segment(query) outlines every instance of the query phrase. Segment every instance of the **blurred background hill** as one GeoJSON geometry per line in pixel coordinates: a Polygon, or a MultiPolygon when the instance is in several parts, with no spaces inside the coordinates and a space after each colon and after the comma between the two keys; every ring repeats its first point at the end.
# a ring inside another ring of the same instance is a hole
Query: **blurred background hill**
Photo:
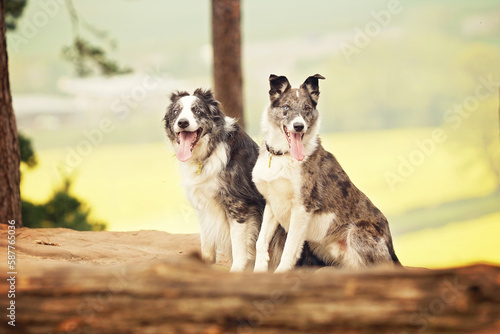
{"type": "MultiPolygon", "coordinates": [[[[295,87],[314,72],[322,75],[320,104],[323,143],[338,159],[357,186],[362,189],[389,218],[398,254],[405,265],[437,267],[480,261],[500,262],[500,193],[499,96],[500,74],[500,5],[497,0],[385,1],[271,1],[242,1],[244,104],[248,131],[258,142],[261,112],[268,102],[268,74],[286,75],[295,87]]],[[[71,22],[63,1],[29,1],[16,30],[7,34],[10,74],[14,105],[20,131],[31,138],[38,157],[38,166],[23,172],[22,197],[42,204],[69,176],[75,177],[71,190],[93,207],[90,215],[107,222],[110,230],[158,229],[176,233],[198,232],[196,215],[185,198],[178,174],[179,163],[172,155],[161,123],[170,91],[177,89],[192,91],[197,87],[212,87],[210,20],[210,2],[145,0],[74,1],[81,18],[107,32],[116,45],[111,56],[134,70],[130,73],[109,78],[100,76],[77,77],[71,64],[63,60],[61,50],[72,41],[71,22]]]]}

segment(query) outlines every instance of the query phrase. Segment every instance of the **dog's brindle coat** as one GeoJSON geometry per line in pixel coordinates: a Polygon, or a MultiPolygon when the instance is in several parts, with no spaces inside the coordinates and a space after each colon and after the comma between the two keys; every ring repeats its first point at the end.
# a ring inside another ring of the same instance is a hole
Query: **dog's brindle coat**
{"type": "MultiPolygon", "coordinates": [[[[203,258],[211,263],[215,262],[217,252],[223,253],[233,261],[231,271],[238,271],[253,268],[255,257],[255,243],[260,229],[265,202],[263,198],[256,188],[251,178],[251,172],[258,155],[258,145],[232,119],[223,114],[219,103],[210,90],[197,89],[192,95],[186,92],[176,92],[171,95],[171,102],[164,117],[166,133],[176,153],[177,157],[182,163],[181,171],[183,182],[188,198],[197,211],[200,225],[201,250],[203,258]]],[[[278,230],[273,237],[272,257],[271,266],[276,267],[279,261],[286,234],[283,230],[278,230]]],[[[306,265],[323,265],[310,252],[306,244],[301,264],[306,265]]]]}
{"type": "Polygon", "coordinates": [[[394,263],[400,265],[393,248],[391,236],[386,218],[375,206],[351,181],[334,156],[323,148],[318,137],[319,114],[316,108],[319,96],[318,79],[325,79],[317,74],[310,77],[297,89],[291,88],[287,78],[283,76],[270,75],[270,105],[264,113],[262,120],[262,125],[265,141],[260,150],[260,154],[253,172],[253,179],[258,189],[267,201],[261,230],[258,238],[255,271],[268,271],[268,247],[275,229],[280,225],[288,232],[281,261],[275,272],[282,272],[291,269],[296,263],[305,240],[316,256],[327,264],[347,268],[358,268],[385,262],[394,263]]]}

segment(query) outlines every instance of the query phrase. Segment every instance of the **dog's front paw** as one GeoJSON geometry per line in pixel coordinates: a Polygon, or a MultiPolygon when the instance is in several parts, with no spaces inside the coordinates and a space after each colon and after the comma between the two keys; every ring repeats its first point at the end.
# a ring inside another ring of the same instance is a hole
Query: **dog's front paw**
{"type": "Polygon", "coordinates": [[[290,271],[291,269],[290,267],[283,265],[280,262],[280,264],[277,268],[274,273],[284,273],[290,271]]]}
{"type": "Polygon", "coordinates": [[[204,261],[210,264],[214,264],[216,261],[216,254],[214,250],[212,249],[202,249],[201,254],[204,261]]]}
{"type": "Polygon", "coordinates": [[[246,264],[244,263],[239,263],[233,262],[233,263],[230,269],[230,272],[243,272],[245,270],[246,264]]]}
{"type": "Polygon", "coordinates": [[[259,259],[261,260],[256,260],[254,270],[254,272],[267,272],[268,270],[268,261],[267,261],[264,259],[259,259]]]}

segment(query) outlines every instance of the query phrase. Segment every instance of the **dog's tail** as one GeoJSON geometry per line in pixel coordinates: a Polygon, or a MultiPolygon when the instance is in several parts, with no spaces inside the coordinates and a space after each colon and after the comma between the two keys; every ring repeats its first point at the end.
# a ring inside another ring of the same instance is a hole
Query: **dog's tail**
{"type": "Polygon", "coordinates": [[[399,267],[404,268],[402,264],[400,262],[396,254],[391,240],[388,244],[387,246],[388,246],[389,253],[393,262],[395,266],[399,267]]]}
{"type": "MultiPolygon", "coordinates": [[[[286,232],[281,225],[278,225],[275,233],[270,243],[270,247],[269,251],[270,255],[269,269],[272,272],[277,268],[280,262],[282,255],[287,236],[286,232]]],[[[301,256],[297,262],[295,267],[322,267],[327,265],[324,261],[313,253],[307,241],[305,241],[302,250],[301,256]]]]}

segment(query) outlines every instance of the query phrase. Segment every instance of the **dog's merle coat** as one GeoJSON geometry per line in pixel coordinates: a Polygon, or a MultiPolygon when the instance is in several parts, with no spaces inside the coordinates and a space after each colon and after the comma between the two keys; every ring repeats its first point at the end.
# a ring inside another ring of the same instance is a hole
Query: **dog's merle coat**
{"type": "MultiPolygon", "coordinates": [[[[176,156],[181,162],[181,172],[187,196],[197,212],[200,225],[201,250],[203,258],[211,262],[215,261],[217,252],[223,253],[233,261],[231,271],[240,271],[253,268],[255,257],[255,244],[260,229],[265,202],[262,196],[257,190],[251,178],[251,172],[258,156],[258,146],[236,123],[234,119],[226,116],[222,113],[220,105],[210,90],[197,89],[192,95],[186,92],[176,92],[171,95],[171,101],[164,118],[167,136],[176,152],[176,156]]],[[[306,256],[309,249],[305,246],[305,253],[300,264],[311,265],[321,265],[321,261],[315,261],[315,256],[306,256]]],[[[273,245],[282,245],[286,235],[283,230],[279,230],[274,234],[273,245]]],[[[282,252],[276,247],[271,248],[272,257],[271,266],[276,267],[282,252]]]]}
{"type": "Polygon", "coordinates": [[[386,218],[374,205],[351,181],[334,156],[323,148],[317,135],[319,126],[319,114],[316,108],[319,96],[319,79],[325,78],[317,74],[307,78],[300,88],[291,88],[287,78],[283,76],[270,75],[270,105],[263,114],[262,125],[265,143],[261,148],[259,157],[253,172],[253,179],[258,189],[266,199],[266,204],[261,231],[258,238],[255,271],[266,271],[270,269],[268,265],[268,247],[275,229],[281,225],[288,233],[280,263],[276,271],[280,272],[289,270],[295,265],[305,241],[316,256],[328,265],[351,268],[364,267],[373,264],[388,262],[400,265],[393,248],[391,236],[386,218]]]}

